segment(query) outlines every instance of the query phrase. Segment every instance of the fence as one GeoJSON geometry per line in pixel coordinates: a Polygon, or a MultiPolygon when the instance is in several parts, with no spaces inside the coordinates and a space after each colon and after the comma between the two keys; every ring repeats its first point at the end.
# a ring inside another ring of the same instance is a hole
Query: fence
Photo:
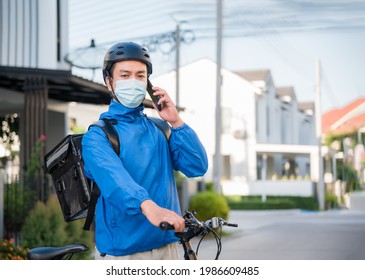
{"type": "Polygon", "coordinates": [[[0,240],[1,242],[3,235],[4,237],[4,176],[3,171],[0,170],[0,240]]]}
{"type": "MultiPolygon", "coordinates": [[[[3,225],[4,223],[3,236],[1,236],[5,239],[13,239],[17,245],[20,243],[20,234],[22,226],[29,212],[34,206],[38,198],[37,189],[38,191],[39,187],[35,186],[39,180],[35,180],[34,183],[26,185],[23,183],[19,175],[14,176],[6,175],[3,177],[5,178],[3,186],[3,225]]],[[[48,180],[44,180],[46,183],[44,187],[46,193],[48,198],[51,190],[47,183],[48,180]]]]}

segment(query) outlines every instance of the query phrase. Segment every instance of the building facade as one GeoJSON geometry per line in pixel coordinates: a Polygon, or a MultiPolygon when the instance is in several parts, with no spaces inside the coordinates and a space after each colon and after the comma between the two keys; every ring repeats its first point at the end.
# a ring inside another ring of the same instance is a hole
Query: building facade
{"type": "MultiPolygon", "coordinates": [[[[313,195],[313,183],[318,175],[318,150],[316,146],[314,103],[298,103],[293,87],[276,88],[270,70],[232,72],[222,68],[221,106],[222,118],[221,152],[222,172],[221,183],[223,191],[227,194],[252,194],[301,195],[313,195]],[[290,188],[284,185],[290,179],[290,188]]],[[[213,159],[215,151],[215,130],[216,90],[215,86],[216,64],[208,59],[203,59],[180,68],[180,78],[179,106],[186,109],[181,113],[184,120],[196,130],[207,150],[209,157],[209,170],[205,177],[205,181],[212,181],[213,159]]],[[[175,71],[154,78],[153,83],[164,87],[174,99],[175,91],[175,71]]]]}
{"type": "MultiPolygon", "coordinates": [[[[18,133],[20,145],[17,176],[22,176],[26,171],[31,163],[33,149],[41,139],[45,139],[45,144],[40,153],[40,158],[43,159],[44,154],[56,145],[69,131],[70,124],[68,114],[70,106],[74,101],[89,104],[106,104],[110,103],[110,97],[105,86],[93,82],[73,75],[70,66],[63,60],[68,51],[68,0],[36,0],[32,1],[12,0],[0,0],[0,116],[15,115],[19,117],[19,129],[18,133]]],[[[33,188],[39,200],[46,200],[47,196],[45,190],[47,186],[43,168],[40,168],[35,181],[33,188]]],[[[14,160],[7,160],[6,165],[13,164],[14,160]]],[[[89,119],[91,123],[95,119],[89,119]]],[[[6,152],[2,153],[6,156],[6,152]]]]}

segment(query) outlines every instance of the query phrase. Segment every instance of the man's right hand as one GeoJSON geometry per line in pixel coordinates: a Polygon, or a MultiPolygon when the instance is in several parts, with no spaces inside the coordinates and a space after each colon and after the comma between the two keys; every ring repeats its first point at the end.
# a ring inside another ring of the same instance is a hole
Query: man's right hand
{"type": "Polygon", "coordinates": [[[141,208],[142,212],[146,217],[149,221],[149,222],[155,226],[159,227],[159,226],[161,222],[166,222],[174,227],[176,233],[177,232],[181,232],[185,227],[185,220],[179,215],[173,211],[169,210],[170,209],[163,208],[157,205],[154,201],[150,200],[146,200],[141,203],[141,208]]]}

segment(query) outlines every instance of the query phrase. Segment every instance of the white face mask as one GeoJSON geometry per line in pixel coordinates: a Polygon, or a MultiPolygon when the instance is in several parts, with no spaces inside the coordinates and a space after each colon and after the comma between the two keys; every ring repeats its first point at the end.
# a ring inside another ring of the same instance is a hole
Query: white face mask
{"type": "Polygon", "coordinates": [[[145,97],[146,93],[146,83],[132,78],[133,79],[121,80],[116,80],[116,83],[115,94],[119,102],[125,106],[125,107],[132,108],[136,108],[141,104],[145,97]]]}

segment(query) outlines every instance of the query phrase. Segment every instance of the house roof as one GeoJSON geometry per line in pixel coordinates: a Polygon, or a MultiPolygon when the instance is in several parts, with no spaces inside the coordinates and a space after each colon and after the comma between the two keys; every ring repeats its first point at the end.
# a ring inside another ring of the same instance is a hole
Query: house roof
{"type": "Polygon", "coordinates": [[[315,105],[314,102],[301,102],[299,103],[298,104],[298,109],[302,111],[310,110],[314,110],[315,109],[315,105]]]}
{"type": "Polygon", "coordinates": [[[0,87],[6,88],[20,92],[23,92],[24,86],[24,81],[28,78],[42,78],[46,81],[50,98],[63,101],[74,101],[95,104],[107,104],[111,101],[106,86],[94,82],[74,75],[70,71],[32,68],[10,67],[0,66],[0,87]]]}
{"type": "Polygon", "coordinates": [[[341,108],[336,108],[327,112],[322,115],[322,130],[325,135],[330,132],[337,133],[348,133],[358,129],[365,126],[365,97],[363,98],[359,98],[341,108]]]}
{"type": "Polygon", "coordinates": [[[263,69],[265,70],[260,70],[244,71],[240,71],[234,72],[238,75],[249,81],[265,81],[266,79],[270,74],[270,70],[267,70],[263,69]]]}
{"type": "Polygon", "coordinates": [[[314,115],[315,107],[315,103],[313,102],[300,102],[299,104],[298,102],[298,106],[297,104],[299,110],[309,115],[314,115]]]}
{"type": "MultiPolygon", "coordinates": [[[[66,102],[78,102],[90,104],[99,104],[104,105],[109,104],[111,99],[106,86],[74,75],[70,70],[57,70],[32,68],[14,67],[0,66],[0,88],[10,89],[19,92],[24,92],[24,86],[26,78],[40,78],[45,80],[47,85],[49,98],[66,102]]],[[[152,107],[151,102],[146,100],[146,107],[152,107]]]]}
{"type": "Polygon", "coordinates": [[[293,97],[294,93],[294,88],[292,86],[288,86],[286,87],[277,87],[276,89],[277,95],[281,97],[284,96],[288,96],[293,97]]]}
{"type": "Polygon", "coordinates": [[[276,90],[276,95],[281,99],[286,102],[290,102],[295,99],[296,99],[296,97],[294,89],[292,86],[288,86],[284,87],[277,87],[276,90]]]}

